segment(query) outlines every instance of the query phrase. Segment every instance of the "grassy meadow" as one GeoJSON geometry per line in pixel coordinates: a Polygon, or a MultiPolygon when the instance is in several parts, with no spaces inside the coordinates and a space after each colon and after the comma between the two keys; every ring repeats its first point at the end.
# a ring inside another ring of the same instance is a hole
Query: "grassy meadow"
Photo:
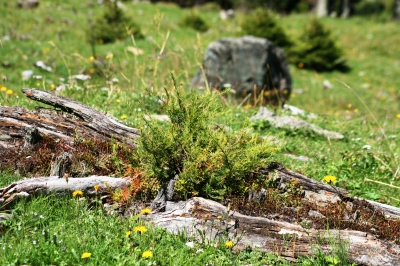
{"type": "MultiPolygon", "coordinates": [[[[92,21],[105,9],[97,1],[81,0],[41,0],[39,8],[31,10],[17,9],[12,2],[5,2],[0,9],[0,86],[0,105],[33,108],[39,104],[24,97],[19,89],[31,87],[53,91],[108,113],[134,128],[137,116],[144,112],[136,103],[148,96],[146,89],[162,92],[163,87],[172,88],[171,71],[182,88],[190,89],[190,81],[199,68],[205,48],[210,42],[223,37],[240,36],[240,23],[246,13],[237,12],[235,19],[223,21],[219,18],[218,9],[211,5],[193,9],[180,9],[174,5],[124,2],[124,12],[140,26],[145,39],[126,38],[111,44],[95,43],[95,53],[87,40],[92,21]],[[211,28],[203,34],[179,25],[182,17],[193,12],[201,15],[211,28]],[[68,80],[69,75],[91,75],[90,81],[68,80]],[[34,66],[36,61],[42,61],[53,70],[49,72],[34,66]],[[21,73],[26,70],[33,70],[35,76],[25,81],[21,73]],[[95,68],[94,63],[101,64],[101,68],[95,68]]],[[[280,140],[280,150],[272,159],[319,181],[328,174],[337,177],[339,186],[349,190],[352,195],[400,207],[400,86],[400,45],[400,23],[356,17],[345,20],[334,18],[322,18],[323,24],[330,29],[334,38],[345,51],[349,72],[327,72],[321,73],[290,66],[293,82],[293,92],[288,104],[316,114],[317,118],[308,121],[326,129],[340,132],[346,137],[342,140],[330,140],[307,131],[275,129],[264,123],[248,123],[247,119],[256,113],[259,106],[241,104],[229,96],[227,103],[232,119],[230,126],[235,129],[245,125],[253,128],[256,134],[277,136],[280,140]],[[287,154],[307,156],[310,160],[306,162],[292,158],[287,154]],[[326,90],[322,83],[327,79],[334,87],[326,90]]],[[[233,255],[229,247],[222,244],[216,248],[203,243],[191,248],[184,244],[190,241],[185,235],[173,237],[156,228],[149,228],[148,235],[132,233],[135,227],[144,224],[139,215],[131,220],[105,215],[99,210],[86,211],[84,201],[73,198],[56,201],[52,197],[35,199],[32,203],[20,202],[12,212],[22,217],[7,221],[10,230],[0,237],[0,258],[5,258],[5,265],[18,265],[22,264],[41,265],[55,264],[60,265],[85,264],[100,265],[196,265],[231,265],[272,263],[286,265],[279,257],[252,252],[233,255]],[[80,258],[85,252],[92,253],[88,259],[80,258]],[[152,257],[143,256],[144,251],[152,251],[152,257]],[[101,235],[101,240],[93,238],[94,234],[101,235]]],[[[312,17],[309,13],[278,17],[278,21],[295,42],[312,17]]],[[[0,176],[1,188],[20,177],[4,171],[0,176]]],[[[149,99],[148,103],[153,112],[158,112],[157,103],[149,99]]]]}

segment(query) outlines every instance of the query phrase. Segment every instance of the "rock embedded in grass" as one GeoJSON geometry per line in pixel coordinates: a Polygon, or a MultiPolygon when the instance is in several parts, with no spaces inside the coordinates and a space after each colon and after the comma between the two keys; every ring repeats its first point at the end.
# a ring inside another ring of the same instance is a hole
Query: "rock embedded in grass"
{"type": "MultiPolygon", "coordinates": [[[[292,81],[287,61],[282,49],[266,39],[249,36],[245,36],[240,38],[223,38],[209,44],[203,59],[204,74],[201,68],[192,81],[192,87],[197,88],[206,88],[206,80],[210,88],[216,88],[220,90],[226,89],[225,83],[231,86],[229,86],[238,98],[243,98],[250,94],[263,92],[263,99],[267,102],[273,103],[284,102],[289,98],[292,87],[292,81]]],[[[251,99],[255,98],[252,95],[251,99]]]]}

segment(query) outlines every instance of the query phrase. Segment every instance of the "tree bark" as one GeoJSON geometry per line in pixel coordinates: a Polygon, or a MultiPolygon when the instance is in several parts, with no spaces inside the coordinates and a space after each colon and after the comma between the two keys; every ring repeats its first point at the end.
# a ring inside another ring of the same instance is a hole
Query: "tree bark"
{"type": "Polygon", "coordinates": [[[134,140],[140,135],[137,129],[131,128],[120,123],[106,114],[100,112],[88,106],[70,99],[45,91],[33,89],[22,89],[23,93],[29,98],[50,105],[60,110],[40,108],[32,111],[21,107],[8,107],[0,106],[0,153],[8,149],[17,149],[34,144],[40,140],[41,136],[51,136],[72,144],[75,137],[85,138],[94,138],[109,141],[112,139],[118,142],[122,142],[134,146],[134,140]]]}
{"type": "Polygon", "coordinates": [[[393,18],[396,20],[400,20],[400,0],[395,0],[394,3],[393,14],[393,18]]]}
{"type": "Polygon", "coordinates": [[[19,197],[28,197],[42,195],[48,195],[55,194],[59,196],[71,195],[72,192],[79,190],[83,192],[84,196],[92,197],[96,195],[102,196],[105,195],[109,195],[109,193],[117,188],[123,188],[129,186],[130,182],[129,180],[122,178],[117,178],[105,176],[93,176],[82,178],[60,178],[56,175],[51,177],[43,177],[23,180],[15,182],[8,186],[0,189],[0,209],[8,209],[13,206],[13,205],[19,197]],[[96,192],[94,187],[96,185],[100,186],[96,192]]]}
{"type": "Polygon", "coordinates": [[[343,0],[342,5],[342,9],[341,18],[349,18],[350,14],[350,0],[343,0]]]}
{"type": "Polygon", "coordinates": [[[328,14],[328,0],[317,0],[316,11],[317,18],[318,17],[326,17],[328,14]]]}
{"type": "MultiPolygon", "coordinates": [[[[186,201],[176,202],[169,201],[173,196],[168,185],[161,195],[163,206],[144,218],[174,233],[185,231],[188,235],[192,235],[201,241],[205,237],[210,240],[217,240],[221,237],[220,242],[231,238],[236,244],[234,249],[243,250],[249,247],[279,254],[288,260],[293,260],[301,256],[308,256],[314,251],[317,244],[322,251],[329,252],[332,248],[332,241],[336,243],[347,243],[351,260],[362,265],[400,265],[400,247],[395,242],[379,238],[371,232],[365,232],[347,229],[343,230],[332,229],[324,230],[308,227],[294,218],[288,223],[288,219],[277,216],[273,218],[260,217],[245,215],[214,201],[198,197],[192,198],[186,201]]],[[[0,190],[0,210],[10,208],[19,197],[32,196],[43,194],[47,195],[51,194],[64,195],[70,194],[76,190],[82,190],[85,196],[106,195],[112,190],[129,186],[131,181],[125,179],[102,176],[93,176],[84,178],[70,178],[44,177],[18,181],[0,190]],[[100,185],[100,190],[95,192],[94,185],[100,185]]],[[[321,206],[332,204],[336,201],[341,201],[345,203],[346,191],[311,179],[301,174],[288,169],[278,163],[271,163],[268,167],[259,170],[279,181],[282,186],[294,180],[304,188],[306,194],[302,201],[314,201],[321,206]]],[[[371,201],[367,201],[371,204],[368,209],[376,213],[383,212],[388,219],[400,219],[400,209],[371,201]]],[[[347,218],[356,221],[357,217],[347,218]]],[[[311,213],[306,219],[311,219],[311,213]]]]}
{"type": "Polygon", "coordinates": [[[249,247],[259,249],[266,252],[274,252],[289,260],[293,260],[301,256],[309,256],[317,243],[322,250],[327,251],[331,250],[331,241],[347,242],[349,246],[349,255],[351,260],[362,265],[384,265],[391,266],[400,265],[400,247],[392,243],[377,239],[370,233],[351,230],[321,230],[309,229],[296,224],[259,217],[246,216],[230,210],[226,207],[214,201],[196,197],[184,202],[167,202],[165,212],[151,214],[145,218],[158,226],[162,227],[173,233],[185,232],[189,235],[201,239],[198,230],[205,236],[213,240],[221,236],[227,235],[221,241],[229,239],[234,240],[236,250],[243,250],[249,247]],[[217,219],[220,215],[223,219],[217,219]]]}

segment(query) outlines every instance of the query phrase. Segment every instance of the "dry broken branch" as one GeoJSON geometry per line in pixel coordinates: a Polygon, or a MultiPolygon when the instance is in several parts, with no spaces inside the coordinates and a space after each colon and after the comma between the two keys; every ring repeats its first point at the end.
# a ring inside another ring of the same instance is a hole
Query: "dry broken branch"
{"type": "Polygon", "coordinates": [[[23,93],[29,98],[49,105],[55,107],[52,109],[38,108],[34,111],[26,109],[22,107],[0,107],[0,153],[5,150],[10,149],[15,149],[34,144],[40,140],[41,136],[48,135],[66,141],[66,143],[71,143],[75,137],[88,138],[94,138],[100,140],[113,140],[134,146],[134,139],[139,136],[139,130],[125,126],[109,116],[79,102],[45,91],[33,89],[22,89],[23,93]],[[60,110],[53,109],[58,107],[60,110]]]}

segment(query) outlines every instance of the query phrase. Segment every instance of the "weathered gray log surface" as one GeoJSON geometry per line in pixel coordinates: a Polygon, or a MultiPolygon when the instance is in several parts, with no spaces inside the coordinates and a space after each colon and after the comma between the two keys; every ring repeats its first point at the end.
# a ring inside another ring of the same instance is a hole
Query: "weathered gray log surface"
{"type": "Polygon", "coordinates": [[[55,137],[63,140],[67,142],[72,142],[74,137],[91,138],[95,138],[101,140],[109,140],[112,138],[116,141],[134,145],[134,139],[139,136],[139,132],[136,128],[131,128],[120,123],[107,115],[79,102],[45,91],[33,89],[22,89],[23,93],[29,98],[52,106],[61,110],[38,108],[32,111],[21,107],[8,107],[0,106],[0,152],[9,149],[15,149],[30,144],[34,144],[34,139],[39,139],[31,135],[35,132],[34,127],[40,135],[46,135],[55,137]]]}
{"type": "MultiPolygon", "coordinates": [[[[309,255],[313,249],[313,245],[319,242],[320,238],[330,238],[342,241],[348,241],[350,248],[349,253],[352,260],[358,264],[375,266],[380,265],[391,266],[400,265],[400,246],[377,239],[373,235],[364,232],[349,230],[317,230],[305,228],[300,225],[258,217],[248,216],[228,210],[228,208],[214,201],[196,197],[184,202],[175,203],[173,202],[167,202],[166,208],[165,212],[151,214],[146,217],[147,220],[152,221],[156,226],[165,227],[168,231],[176,233],[184,231],[193,236],[199,237],[197,230],[200,230],[213,239],[218,235],[224,232],[229,228],[229,238],[235,241],[239,240],[235,248],[238,250],[243,250],[249,246],[265,251],[275,252],[281,255],[287,259],[292,260],[302,255],[309,255]],[[228,217],[227,219],[218,220],[217,216],[228,217]],[[235,223],[237,233],[235,238],[235,223]]],[[[324,250],[329,250],[331,246],[327,243],[318,246],[324,250]]]]}
{"type": "MultiPolygon", "coordinates": [[[[350,257],[354,262],[364,265],[400,265],[400,247],[391,242],[378,239],[368,232],[349,230],[320,230],[305,228],[298,224],[279,220],[244,215],[233,211],[214,201],[196,197],[183,202],[175,202],[167,201],[162,212],[155,212],[145,218],[157,225],[166,228],[172,232],[185,231],[196,236],[198,230],[205,230],[205,235],[212,239],[227,232],[232,240],[239,240],[235,248],[241,251],[249,246],[266,251],[270,251],[278,253],[287,259],[292,260],[301,255],[309,255],[320,238],[329,238],[348,242],[350,247],[350,257]],[[216,218],[222,216],[221,220],[216,218]]],[[[57,194],[61,195],[78,190],[84,191],[85,196],[95,196],[94,186],[98,184],[101,188],[98,194],[106,193],[119,187],[125,187],[129,185],[129,180],[102,176],[93,176],[85,178],[69,178],[68,184],[65,178],[54,177],[29,179],[16,182],[0,190],[0,208],[9,208],[16,198],[41,194],[57,194]]],[[[346,191],[318,182],[275,163],[263,170],[267,173],[273,174],[279,178],[281,183],[287,183],[295,178],[308,194],[321,195],[318,202],[333,200],[339,200],[338,192],[344,195],[346,191]]],[[[391,206],[369,201],[374,207],[391,217],[399,219],[400,209],[391,206]]],[[[323,250],[330,250],[330,241],[319,246],[323,250]]],[[[166,200],[171,196],[165,195],[166,200]]]]}
{"type": "Polygon", "coordinates": [[[58,176],[53,176],[51,177],[46,177],[27,179],[15,182],[8,186],[0,189],[0,209],[5,208],[17,198],[27,196],[48,195],[52,194],[63,195],[69,194],[76,190],[80,190],[87,196],[92,196],[96,195],[96,192],[94,188],[95,184],[99,186],[99,190],[97,192],[100,195],[109,193],[110,190],[114,190],[117,188],[121,188],[126,187],[130,184],[128,179],[120,178],[116,178],[105,176],[93,176],[82,178],[58,178],[58,176]]]}

